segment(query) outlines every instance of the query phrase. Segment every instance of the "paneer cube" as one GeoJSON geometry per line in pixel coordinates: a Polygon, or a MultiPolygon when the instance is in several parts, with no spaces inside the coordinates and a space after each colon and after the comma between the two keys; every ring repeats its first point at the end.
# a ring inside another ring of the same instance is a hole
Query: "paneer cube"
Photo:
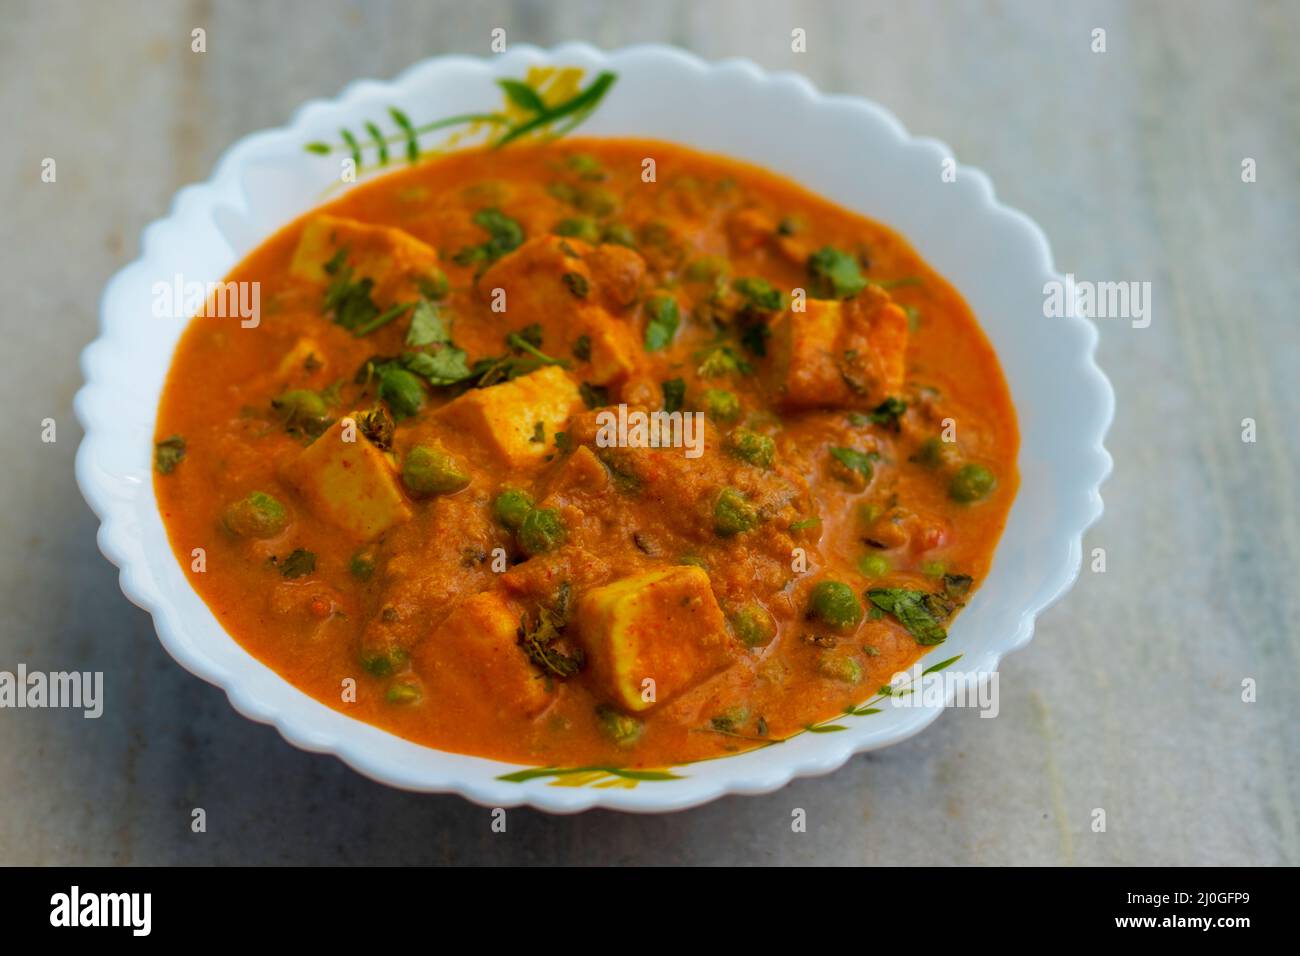
{"type": "Polygon", "coordinates": [[[629,325],[614,318],[603,308],[597,306],[581,309],[572,324],[569,347],[573,349],[579,337],[585,336],[590,348],[590,370],[583,376],[594,385],[607,385],[625,379],[636,366],[636,359],[640,346],[629,325]]]}
{"type": "Polygon", "coordinates": [[[842,303],[837,300],[807,299],[805,312],[785,311],[772,321],[769,346],[778,400],[786,408],[814,407],[844,390],[836,363],[836,343],[842,323],[842,303]]]}
{"type": "Polygon", "coordinates": [[[564,371],[556,365],[547,367],[504,383],[466,393],[439,410],[438,417],[495,452],[506,465],[513,469],[524,468],[538,463],[555,450],[554,435],[581,404],[580,392],[564,371]]]}
{"type": "Polygon", "coordinates": [[[305,224],[290,264],[290,274],[305,281],[323,284],[331,279],[325,268],[341,248],[347,248],[347,262],[357,279],[368,278],[374,281],[373,299],[382,303],[416,291],[415,280],[433,273],[439,263],[436,250],[403,230],[393,227],[372,225],[349,219],[327,215],[315,215],[305,224]]]}
{"type": "Polygon", "coordinates": [[[300,380],[305,376],[324,370],[326,363],[325,352],[315,340],[308,337],[301,337],[283,357],[277,368],[277,376],[284,380],[300,380]]]}
{"type": "Polygon", "coordinates": [[[532,717],[544,710],[556,698],[553,688],[530,662],[517,641],[521,612],[497,591],[479,593],[462,600],[429,637],[415,649],[416,669],[431,675],[435,694],[442,698],[444,705],[467,715],[487,709],[492,717],[516,715],[532,717]]]}
{"type": "Polygon", "coordinates": [[[369,540],[411,517],[411,511],[399,486],[395,469],[384,454],[361,435],[359,429],[352,429],[354,441],[344,441],[344,424],[342,420],[333,425],[285,466],[284,477],[296,489],[313,512],[358,539],[369,540]]]}
{"type": "Polygon", "coordinates": [[[908,328],[906,315],[882,290],[872,287],[847,301],[808,299],[805,312],[785,311],[770,323],[770,384],[774,402],[787,411],[811,408],[870,407],[897,393],[903,382],[908,328]]]}
{"type": "Polygon", "coordinates": [[[580,337],[585,337],[590,348],[590,368],[583,370],[582,379],[598,385],[610,384],[625,377],[633,368],[641,346],[630,324],[615,317],[610,310],[620,310],[636,300],[646,267],[638,253],[620,246],[605,245],[593,247],[573,237],[540,236],[530,239],[487,269],[475,285],[487,303],[503,292],[511,325],[518,327],[535,324],[542,328],[544,340],[563,355],[573,351],[580,337]]]}
{"type": "Polygon", "coordinates": [[[578,601],[576,621],[580,639],[589,659],[589,673],[601,692],[620,708],[633,712],[645,711],[722,670],[735,660],[736,650],[704,569],[687,565],[639,574],[587,592],[578,601]],[[654,700],[646,700],[643,690],[645,679],[654,680],[654,700]]]}

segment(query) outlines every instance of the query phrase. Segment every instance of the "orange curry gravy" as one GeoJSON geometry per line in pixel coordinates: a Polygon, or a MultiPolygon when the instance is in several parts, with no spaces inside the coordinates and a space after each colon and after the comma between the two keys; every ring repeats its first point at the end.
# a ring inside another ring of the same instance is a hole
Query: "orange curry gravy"
{"type": "Polygon", "coordinates": [[[662,766],[723,754],[794,733],[864,700],[929,649],[987,570],[1017,486],[1017,420],[995,355],[962,298],[895,233],[755,167],[659,142],[589,139],[447,155],[371,181],[281,230],[235,269],[229,280],[260,282],[261,322],[252,329],[231,318],[194,318],[175,354],[158,416],[156,490],[174,549],[198,591],[234,638],[296,686],[332,707],[427,746],[532,764],[662,766]],[[597,416],[622,404],[630,412],[703,412],[703,455],[691,459],[681,447],[604,447],[597,416]],[[656,159],[656,182],[642,181],[643,158],[656,159]],[[206,570],[192,571],[192,549],[206,550],[206,570]]]}

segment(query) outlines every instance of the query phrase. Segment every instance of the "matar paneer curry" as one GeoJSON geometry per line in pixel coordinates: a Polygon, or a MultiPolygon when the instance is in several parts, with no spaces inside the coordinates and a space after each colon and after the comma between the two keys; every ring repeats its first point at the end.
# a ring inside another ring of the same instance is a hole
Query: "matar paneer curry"
{"type": "Polygon", "coordinates": [[[734,752],[794,734],[865,699],[936,644],[987,570],[1017,486],[1017,419],[995,355],[962,298],[894,232],[755,167],[658,141],[588,139],[451,153],[368,182],[284,228],[239,265],[227,281],[260,283],[260,322],[194,317],[178,347],[157,418],[155,488],[173,546],[196,589],[235,640],[297,687],[339,710],[430,747],[531,764],[663,766],[734,752]]]}

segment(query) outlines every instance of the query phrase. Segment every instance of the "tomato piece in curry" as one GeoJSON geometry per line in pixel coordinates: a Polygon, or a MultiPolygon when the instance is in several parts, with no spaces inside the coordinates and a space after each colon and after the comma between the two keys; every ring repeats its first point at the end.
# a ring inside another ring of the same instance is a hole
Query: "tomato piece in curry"
{"type": "Polygon", "coordinates": [[[1018,483],[1016,417],[995,355],[964,300],[894,232],[753,166],[659,142],[588,139],[449,154],[370,181],[282,229],[237,266],[227,281],[260,283],[260,322],[194,317],[179,343],[158,414],[155,487],[173,547],[196,589],[236,641],[290,682],[330,706],[426,746],[532,764],[662,766],[721,755],[787,736],[867,699],[936,644],[988,568],[1018,483]],[[657,448],[646,441],[645,421],[666,425],[657,448]],[[641,180],[643,157],[656,157],[656,182],[641,180]],[[206,570],[192,571],[192,549],[206,550],[206,570]]]}

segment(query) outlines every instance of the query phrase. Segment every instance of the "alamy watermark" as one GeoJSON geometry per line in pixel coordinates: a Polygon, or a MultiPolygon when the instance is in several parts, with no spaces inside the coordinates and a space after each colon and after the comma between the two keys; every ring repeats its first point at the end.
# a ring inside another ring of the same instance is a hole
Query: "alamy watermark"
{"type": "Polygon", "coordinates": [[[29,671],[24,663],[19,663],[16,672],[0,671],[0,709],[81,709],[85,719],[98,719],[103,713],[103,672],[53,672],[29,671]]]}
{"type": "Polygon", "coordinates": [[[604,409],[595,417],[598,428],[595,441],[598,447],[658,448],[663,447],[685,448],[685,458],[694,459],[702,456],[704,449],[704,412],[629,411],[627,404],[619,404],[615,410],[604,409]]]}
{"type": "Polygon", "coordinates": [[[239,318],[241,328],[256,328],[260,323],[260,281],[240,281],[212,282],[186,281],[182,274],[176,273],[171,282],[163,281],[155,282],[150,289],[153,297],[152,313],[155,318],[186,319],[196,317],[239,318]]]}
{"type": "Polygon", "coordinates": [[[900,708],[917,707],[941,708],[947,706],[979,709],[981,718],[994,718],[1000,713],[999,694],[999,676],[997,672],[965,671],[947,669],[931,672],[923,671],[919,662],[909,670],[896,672],[890,680],[888,696],[891,706],[900,708]]]}
{"type": "Polygon", "coordinates": [[[1067,273],[1064,282],[1053,279],[1043,285],[1044,302],[1043,315],[1050,318],[1071,317],[1131,319],[1133,328],[1147,328],[1151,321],[1151,283],[1132,281],[1108,282],[1077,281],[1072,273],[1067,273]]]}

